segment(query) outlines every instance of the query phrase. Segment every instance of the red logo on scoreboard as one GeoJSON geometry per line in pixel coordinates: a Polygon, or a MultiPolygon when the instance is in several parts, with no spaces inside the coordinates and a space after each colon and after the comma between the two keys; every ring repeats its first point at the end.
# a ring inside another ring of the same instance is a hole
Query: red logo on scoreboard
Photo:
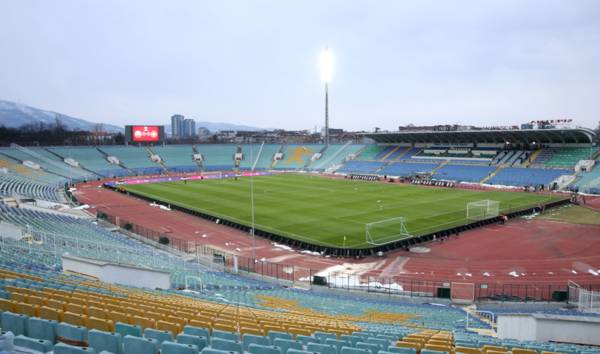
{"type": "Polygon", "coordinates": [[[159,142],[159,126],[132,126],[132,137],[134,142],[159,142]]]}

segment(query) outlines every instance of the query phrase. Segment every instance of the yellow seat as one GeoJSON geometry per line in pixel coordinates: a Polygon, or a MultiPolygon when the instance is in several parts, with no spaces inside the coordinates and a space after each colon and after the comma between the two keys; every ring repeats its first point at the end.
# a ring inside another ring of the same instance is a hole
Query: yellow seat
{"type": "Polygon", "coordinates": [[[409,342],[402,340],[404,341],[400,341],[396,342],[396,346],[399,347],[415,348],[418,352],[421,348],[421,347],[420,343],[416,342],[409,342]]]}
{"type": "Polygon", "coordinates": [[[88,317],[93,317],[103,319],[107,319],[108,311],[104,310],[106,309],[91,306],[87,308],[87,313],[88,317]]]}
{"type": "Polygon", "coordinates": [[[485,345],[482,347],[482,351],[485,353],[489,352],[487,351],[500,352],[506,352],[508,351],[507,348],[499,346],[485,345]]]}
{"type": "Polygon", "coordinates": [[[537,354],[537,352],[536,350],[520,348],[512,348],[511,351],[514,354],[537,354]]]}
{"type": "Polygon", "coordinates": [[[100,318],[92,317],[88,317],[86,322],[86,326],[90,329],[95,329],[108,332],[113,332],[114,330],[114,326],[113,321],[100,318]]]}
{"type": "Polygon", "coordinates": [[[240,327],[239,331],[241,335],[246,334],[251,334],[255,335],[264,336],[265,334],[260,328],[256,327],[240,327]]]}
{"type": "Polygon", "coordinates": [[[17,302],[15,305],[15,312],[26,315],[32,317],[37,317],[39,314],[39,307],[35,305],[32,305],[27,303],[17,302]]]}
{"type": "Polygon", "coordinates": [[[73,325],[80,326],[86,326],[86,316],[82,314],[75,313],[69,312],[64,312],[63,315],[63,321],[73,325]]]}
{"type": "Polygon", "coordinates": [[[438,345],[426,344],[424,348],[424,349],[438,351],[446,352],[450,353],[452,351],[450,346],[438,345]]]}
{"type": "Polygon", "coordinates": [[[136,324],[143,328],[141,329],[150,328],[156,328],[156,321],[153,319],[148,318],[136,315],[132,316],[131,317],[131,324],[136,324]]]}
{"type": "Polygon", "coordinates": [[[28,296],[22,293],[18,292],[11,292],[11,300],[15,301],[16,302],[27,303],[28,301],[28,296]]]}
{"type": "Polygon", "coordinates": [[[69,312],[77,314],[85,315],[86,313],[86,307],[79,304],[71,303],[67,303],[65,306],[65,312],[69,312]]]}
{"type": "Polygon", "coordinates": [[[460,347],[460,346],[455,348],[455,352],[457,353],[474,354],[481,354],[481,350],[479,348],[465,347],[460,347]]]}
{"type": "Polygon", "coordinates": [[[309,336],[311,335],[311,331],[307,329],[291,327],[287,331],[295,336],[300,335],[304,335],[309,336]]]}
{"type": "Polygon", "coordinates": [[[170,331],[172,333],[173,337],[175,337],[182,331],[182,327],[178,324],[165,321],[161,320],[160,320],[158,321],[157,322],[157,329],[166,331],[170,331]]]}
{"type": "Polygon", "coordinates": [[[210,330],[211,328],[212,330],[212,323],[207,321],[201,320],[193,319],[189,321],[190,326],[205,328],[210,330]]]}
{"type": "Polygon", "coordinates": [[[213,329],[230,332],[237,332],[237,326],[232,326],[224,324],[221,324],[215,323],[212,328],[213,329]]]}
{"type": "Polygon", "coordinates": [[[106,304],[105,304],[104,308],[109,311],[120,312],[122,312],[122,307],[119,305],[112,303],[108,303],[106,304]]]}
{"type": "Polygon", "coordinates": [[[42,318],[49,320],[54,320],[60,322],[64,321],[63,320],[63,312],[62,310],[46,306],[41,306],[39,312],[39,316],[42,318]]]}
{"type": "Polygon", "coordinates": [[[120,312],[111,311],[107,314],[107,318],[115,323],[119,322],[127,324],[131,324],[131,320],[130,315],[120,312]]]}
{"type": "Polygon", "coordinates": [[[5,311],[11,312],[15,312],[15,302],[2,298],[0,298],[0,310],[5,311]]]}

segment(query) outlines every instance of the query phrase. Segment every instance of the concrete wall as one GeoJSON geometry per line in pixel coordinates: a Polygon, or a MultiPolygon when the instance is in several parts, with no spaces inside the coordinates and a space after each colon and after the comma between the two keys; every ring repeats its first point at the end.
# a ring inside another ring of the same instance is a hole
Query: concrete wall
{"type": "Polygon", "coordinates": [[[63,270],[75,272],[95,277],[104,282],[139,287],[155,288],[166,289],[170,288],[170,273],[150,269],[115,263],[100,261],[67,255],[62,255],[63,270]]]}
{"type": "Polygon", "coordinates": [[[530,315],[499,315],[497,325],[498,333],[498,337],[503,339],[507,338],[521,340],[519,341],[531,340],[535,340],[537,327],[535,318],[530,315]]]}
{"type": "Polygon", "coordinates": [[[533,340],[543,342],[551,341],[572,343],[594,345],[600,345],[600,318],[596,317],[576,316],[568,316],[544,314],[523,315],[521,314],[500,314],[498,317],[498,337],[504,339],[533,340]]]}

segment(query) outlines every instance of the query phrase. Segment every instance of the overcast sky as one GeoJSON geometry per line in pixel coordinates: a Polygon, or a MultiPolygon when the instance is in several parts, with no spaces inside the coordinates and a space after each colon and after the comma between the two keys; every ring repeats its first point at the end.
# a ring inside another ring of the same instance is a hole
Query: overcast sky
{"type": "Polygon", "coordinates": [[[335,54],[335,72],[330,88],[331,126],[349,129],[396,129],[398,125],[455,123],[481,125],[517,124],[535,119],[572,118],[580,125],[594,128],[600,119],[600,0],[532,1],[407,1],[306,1],[222,1],[170,1],[0,0],[0,99],[15,101],[91,120],[119,125],[132,124],[168,123],[171,114],[180,113],[200,121],[224,122],[292,129],[312,129],[323,124],[323,84],[319,81],[318,52],[327,45],[335,54]]]}

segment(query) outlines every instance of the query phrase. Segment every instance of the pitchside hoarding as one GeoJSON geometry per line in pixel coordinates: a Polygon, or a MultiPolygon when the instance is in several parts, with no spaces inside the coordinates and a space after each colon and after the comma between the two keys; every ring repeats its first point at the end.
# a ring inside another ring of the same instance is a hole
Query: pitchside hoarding
{"type": "Polygon", "coordinates": [[[125,127],[126,139],[127,143],[161,143],[164,139],[164,126],[150,125],[129,125],[125,127]]]}

